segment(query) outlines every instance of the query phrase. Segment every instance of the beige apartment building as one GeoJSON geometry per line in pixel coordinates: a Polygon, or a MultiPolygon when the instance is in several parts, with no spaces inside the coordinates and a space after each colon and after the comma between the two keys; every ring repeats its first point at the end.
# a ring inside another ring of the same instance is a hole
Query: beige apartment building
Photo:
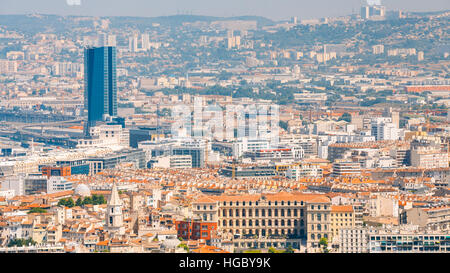
{"type": "Polygon", "coordinates": [[[448,206],[444,206],[429,208],[413,208],[403,211],[400,215],[400,222],[403,224],[410,224],[417,225],[420,227],[428,227],[426,226],[434,227],[438,227],[444,230],[450,230],[450,206],[446,205],[448,206]]]}
{"type": "Polygon", "coordinates": [[[234,237],[238,248],[244,248],[257,247],[257,248],[299,246],[302,241],[309,247],[317,247],[321,238],[331,238],[330,224],[331,200],[327,196],[320,194],[286,193],[278,193],[276,194],[230,195],[201,197],[193,203],[193,214],[207,222],[217,222],[219,231],[234,237]]]}
{"type": "Polygon", "coordinates": [[[436,149],[427,149],[423,148],[421,149],[413,149],[411,152],[411,166],[416,167],[429,169],[436,168],[444,168],[449,167],[449,158],[447,152],[436,149]]]}
{"type": "Polygon", "coordinates": [[[330,222],[332,238],[330,239],[333,240],[338,239],[339,231],[339,230],[344,229],[350,229],[355,227],[355,216],[354,209],[352,205],[332,205],[331,208],[331,224],[330,222]]]}

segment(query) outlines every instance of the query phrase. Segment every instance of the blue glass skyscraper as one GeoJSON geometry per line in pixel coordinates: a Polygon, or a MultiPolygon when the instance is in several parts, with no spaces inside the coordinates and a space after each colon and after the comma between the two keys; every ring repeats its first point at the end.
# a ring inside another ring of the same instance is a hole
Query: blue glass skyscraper
{"type": "Polygon", "coordinates": [[[106,47],[86,48],[84,54],[85,89],[84,100],[85,109],[87,109],[88,115],[88,126],[94,126],[97,121],[101,121],[104,119],[104,115],[115,116],[117,115],[117,94],[116,71],[116,47],[108,46],[106,47]]]}

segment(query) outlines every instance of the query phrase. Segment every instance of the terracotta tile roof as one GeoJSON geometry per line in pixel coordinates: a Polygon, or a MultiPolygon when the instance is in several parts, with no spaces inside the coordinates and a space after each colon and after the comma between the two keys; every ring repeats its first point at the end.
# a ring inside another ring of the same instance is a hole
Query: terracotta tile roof
{"type": "Polygon", "coordinates": [[[331,208],[331,212],[353,212],[353,206],[349,205],[332,205],[331,208]]]}

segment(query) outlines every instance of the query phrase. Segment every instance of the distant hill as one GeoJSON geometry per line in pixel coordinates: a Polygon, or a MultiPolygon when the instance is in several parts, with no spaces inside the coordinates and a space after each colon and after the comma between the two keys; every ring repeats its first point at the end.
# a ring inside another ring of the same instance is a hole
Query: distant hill
{"type": "Polygon", "coordinates": [[[189,23],[201,21],[202,22],[225,21],[239,20],[250,21],[256,21],[259,27],[276,24],[275,22],[267,18],[258,16],[248,16],[226,17],[203,16],[201,15],[174,15],[170,16],[148,17],[105,17],[110,19],[113,26],[117,26],[117,24],[137,25],[141,28],[150,27],[154,23],[158,23],[164,25],[180,25],[183,23],[189,23]]]}
{"type": "MultiPolygon", "coordinates": [[[[64,16],[54,15],[35,14],[31,15],[0,15],[0,26],[5,27],[9,30],[19,31],[31,35],[40,32],[50,31],[51,32],[64,32],[69,31],[75,27],[89,27],[90,25],[84,21],[75,23],[71,19],[90,17],[88,16],[64,16]]],[[[202,21],[202,22],[225,21],[235,20],[256,21],[259,27],[275,24],[275,22],[264,17],[256,16],[221,17],[206,16],[197,15],[175,15],[171,16],[149,17],[128,17],[124,16],[110,17],[100,17],[109,19],[111,22],[111,27],[116,28],[131,26],[141,29],[150,28],[155,23],[171,26],[181,25],[182,23],[202,21]]]]}

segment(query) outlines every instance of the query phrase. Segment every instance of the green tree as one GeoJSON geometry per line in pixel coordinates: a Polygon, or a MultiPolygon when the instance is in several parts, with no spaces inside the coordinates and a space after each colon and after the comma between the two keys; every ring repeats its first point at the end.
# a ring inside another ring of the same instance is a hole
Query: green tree
{"type": "Polygon", "coordinates": [[[79,197],[76,202],[75,205],[78,206],[82,206],[83,204],[83,202],[82,197],[79,197]]]}
{"type": "Polygon", "coordinates": [[[35,213],[45,213],[48,211],[44,209],[39,207],[35,207],[31,209],[28,213],[28,214],[35,213]]]}
{"type": "Polygon", "coordinates": [[[323,253],[328,253],[328,242],[327,238],[323,237],[322,237],[319,242],[319,245],[321,245],[323,249],[323,253]]]}
{"type": "Polygon", "coordinates": [[[352,116],[348,113],[347,112],[343,114],[339,119],[340,120],[338,121],[343,120],[347,122],[351,122],[352,118],[352,116]]]}
{"type": "Polygon", "coordinates": [[[178,248],[182,248],[186,250],[188,253],[189,251],[189,247],[184,243],[182,243],[178,245],[178,248]]]}
{"type": "Polygon", "coordinates": [[[85,205],[89,204],[93,204],[93,198],[89,196],[88,196],[84,198],[83,204],[85,205]]]}
{"type": "Polygon", "coordinates": [[[290,246],[286,248],[285,253],[294,253],[294,248],[293,250],[292,246],[290,246]]]}
{"type": "Polygon", "coordinates": [[[71,207],[75,206],[75,204],[74,200],[70,197],[69,198],[61,199],[58,201],[58,206],[63,206],[71,208],[71,207]]]}
{"type": "Polygon", "coordinates": [[[8,247],[12,247],[16,246],[19,247],[32,245],[36,245],[37,241],[36,243],[32,238],[25,239],[21,238],[17,238],[9,241],[8,246],[8,247]]]}
{"type": "Polygon", "coordinates": [[[287,131],[288,129],[288,123],[283,121],[279,121],[279,126],[283,129],[287,131]]]}

